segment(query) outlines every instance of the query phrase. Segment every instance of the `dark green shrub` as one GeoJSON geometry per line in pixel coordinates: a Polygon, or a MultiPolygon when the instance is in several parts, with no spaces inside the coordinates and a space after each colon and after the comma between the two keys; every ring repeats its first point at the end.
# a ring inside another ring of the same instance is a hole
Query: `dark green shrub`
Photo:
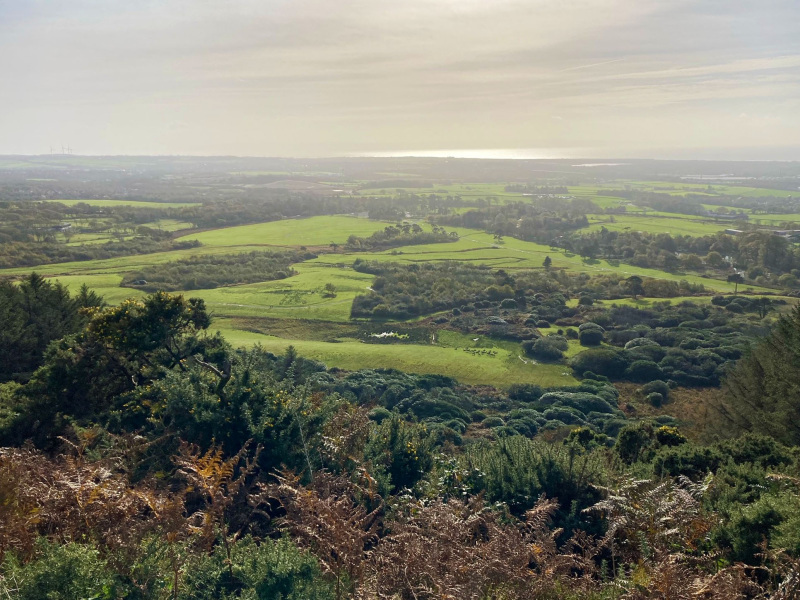
{"type": "Polygon", "coordinates": [[[508,388],[508,395],[510,399],[521,402],[533,402],[537,400],[542,396],[543,392],[542,388],[535,384],[514,384],[508,388]]]}
{"type": "Polygon", "coordinates": [[[587,371],[608,377],[612,379],[619,378],[624,374],[628,364],[625,358],[618,350],[602,348],[598,349],[587,350],[576,355],[570,363],[575,372],[580,376],[587,371]]]}
{"type": "Polygon", "coordinates": [[[557,348],[562,351],[568,351],[569,345],[567,339],[561,334],[548,334],[545,339],[552,344],[557,348]]]}
{"type": "Polygon", "coordinates": [[[17,600],[41,600],[45,599],[64,600],[80,600],[84,599],[113,600],[127,595],[122,586],[106,563],[100,556],[98,550],[92,546],[75,543],[58,544],[48,542],[43,539],[37,543],[35,559],[23,565],[9,552],[0,565],[0,592],[6,591],[7,597],[17,600]]]}
{"type": "Polygon", "coordinates": [[[645,382],[662,379],[664,374],[661,368],[654,361],[638,360],[632,363],[627,369],[625,374],[628,379],[637,382],[645,382]]]}
{"type": "Polygon", "coordinates": [[[184,575],[178,598],[182,600],[231,600],[250,597],[254,600],[326,600],[335,598],[334,586],[324,579],[316,559],[310,554],[301,550],[288,539],[268,540],[257,543],[249,536],[231,545],[230,562],[222,543],[209,555],[202,553],[194,554],[184,569],[184,575]]]}
{"type": "Polygon", "coordinates": [[[581,345],[588,346],[596,346],[602,343],[604,336],[602,329],[589,329],[579,332],[579,340],[581,345]]]}
{"type": "Polygon", "coordinates": [[[387,409],[383,407],[376,407],[369,411],[368,418],[380,424],[386,419],[392,417],[392,412],[387,409]]]}
{"type": "Polygon", "coordinates": [[[646,396],[652,393],[658,393],[662,395],[665,400],[669,397],[669,388],[668,384],[661,380],[652,380],[645,384],[642,388],[642,393],[646,396]]]}
{"type": "Polygon", "coordinates": [[[470,417],[473,422],[480,422],[486,419],[487,417],[486,413],[480,410],[476,410],[476,411],[471,412],[470,417]]]}
{"type": "Polygon", "coordinates": [[[500,427],[505,425],[505,421],[501,417],[495,416],[491,416],[483,420],[482,425],[488,428],[493,428],[500,427]]]}
{"type": "Polygon", "coordinates": [[[539,338],[531,345],[529,350],[525,349],[529,355],[544,361],[551,361],[560,360],[563,356],[563,352],[557,346],[557,344],[545,338],[539,338]]]}
{"type": "Polygon", "coordinates": [[[503,300],[502,300],[499,306],[503,309],[514,309],[518,308],[518,305],[516,301],[512,298],[507,298],[503,300]]]}
{"type": "Polygon", "coordinates": [[[651,405],[657,408],[663,405],[665,399],[663,395],[657,392],[652,392],[646,396],[651,405]]]}

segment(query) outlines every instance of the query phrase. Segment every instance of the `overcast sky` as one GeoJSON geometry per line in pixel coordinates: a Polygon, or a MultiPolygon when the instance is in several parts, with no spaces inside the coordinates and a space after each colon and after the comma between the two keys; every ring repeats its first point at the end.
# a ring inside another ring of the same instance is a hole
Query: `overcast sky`
{"type": "Polygon", "coordinates": [[[503,149],[506,155],[763,158],[800,159],[800,0],[0,0],[0,153],[40,154],[68,143],[79,154],[156,154],[304,156],[421,152],[474,153],[503,149]]]}

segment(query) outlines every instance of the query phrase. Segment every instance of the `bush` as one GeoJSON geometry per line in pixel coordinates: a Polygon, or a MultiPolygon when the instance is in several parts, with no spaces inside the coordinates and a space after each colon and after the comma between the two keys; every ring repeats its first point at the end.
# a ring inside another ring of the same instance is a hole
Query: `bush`
{"type": "Polygon", "coordinates": [[[567,328],[565,332],[565,336],[569,339],[578,339],[579,335],[577,330],[573,328],[567,328]]]}
{"type": "Polygon", "coordinates": [[[662,380],[652,380],[644,385],[642,388],[642,393],[646,396],[652,393],[660,393],[665,400],[669,397],[669,385],[662,380]]]}
{"type": "Polygon", "coordinates": [[[528,352],[531,356],[544,361],[555,361],[561,359],[563,356],[563,352],[558,348],[556,343],[544,338],[540,338],[535,341],[528,352]]]}
{"type": "Polygon", "coordinates": [[[550,323],[546,320],[541,319],[543,320],[538,320],[535,325],[539,328],[548,328],[550,327],[550,323]]]}
{"type": "Polygon", "coordinates": [[[0,567],[0,593],[6,592],[8,598],[19,600],[66,599],[77,599],[90,598],[100,600],[113,600],[119,597],[127,596],[108,567],[95,548],[84,544],[72,543],[61,545],[40,540],[37,546],[37,555],[36,559],[23,565],[10,554],[6,555],[0,567]],[[16,590],[9,590],[6,586],[10,583],[16,590]],[[13,596],[7,592],[13,592],[13,596]]]}
{"type": "Polygon", "coordinates": [[[491,416],[483,420],[482,425],[488,428],[494,428],[503,426],[506,424],[502,418],[495,416],[491,416]]]}
{"type": "Polygon", "coordinates": [[[638,382],[646,382],[658,379],[662,379],[664,374],[662,370],[655,362],[646,360],[635,360],[629,367],[626,372],[626,375],[630,380],[638,382]]]}
{"type": "Polygon", "coordinates": [[[569,347],[568,341],[563,335],[559,334],[549,334],[546,338],[546,340],[557,348],[562,351],[567,351],[569,347]]]}
{"type": "Polygon", "coordinates": [[[652,392],[646,396],[651,405],[657,408],[661,406],[665,399],[663,395],[657,392],[652,392]]]}
{"type": "Polygon", "coordinates": [[[588,346],[596,346],[602,343],[604,337],[604,333],[600,330],[591,329],[593,330],[588,330],[579,332],[579,340],[581,345],[588,346]]]}
{"type": "Polygon", "coordinates": [[[676,427],[666,426],[662,426],[656,429],[655,434],[656,441],[664,447],[668,447],[679,446],[689,441],[676,427]]]}
{"type": "Polygon", "coordinates": [[[230,569],[226,551],[222,545],[218,545],[211,555],[196,554],[186,567],[181,593],[177,597],[182,600],[207,600],[245,598],[256,600],[280,599],[285,600],[332,600],[335,596],[333,585],[324,580],[316,559],[310,554],[301,550],[288,539],[273,540],[267,539],[258,544],[249,536],[231,545],[230,569]],[[234,575],[230,576],[231,569],[234,575]]]}
{"type": "Polygon", "coordinates": [[[626,350],[634,348],[638,348],[644,346],[651,346],[660,347],[660,345],[657,341],[653,340],[654,339],[638,337],[627,342],[624,347],[626,350]]]}
{"type": "Polygon", "coordinates": [[[575,372],[580,376],[587,371],[614,379],[622,377],[628,365],[626,360],[618,350],[601,348],[584,351],[575,356],[570,363],[575,372]]]}
{"type": "Polygon", "coordinates": [[[479,410],[474,410],[470,415],[471,420],[474,422],[480,422],[486,419],[488,417],[487,416],[483,411],[479,410]]]}
{"type": "Polygon", "coordinates": [[[369,419],[374,421],[380,424],[386,419],[392,417],[392,412],[387,409],[383,407],[376,407],[369,411],[368,415],[369,419]]]}
{"type": "Polygon", "coordinates": [[[538,400],[543,394],[543,390],[539,385],[533,384],[514,384],[508,388],[508,395],[510,399],[520,402],[533,402],[538,400]]]}
{"type": "Polygon", "coordinates": [[[579,338],[581,345],[590,346],[595,346],[600,344],[604,339],[604,329],[595,323],[589,322],[579,326],[578,330],[579,334],[579,338]]]}
{"type": "Polygon", "coordinates": [[[506,298],[500,303],[500,307],[504,309],[514,309],[518,308],[518,304],[517,303],[514,299],[510,298],[506,298]]]}

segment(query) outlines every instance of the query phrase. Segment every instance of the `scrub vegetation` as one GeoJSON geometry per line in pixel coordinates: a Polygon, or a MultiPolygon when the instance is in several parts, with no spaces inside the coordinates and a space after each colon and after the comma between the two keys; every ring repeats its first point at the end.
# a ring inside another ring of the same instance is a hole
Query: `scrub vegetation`
{"type": "Polygon", "coordinates": [[[132,195],[125,176],[14,177],[14,164],[0,172],[0,323],[0,597],[16,598],[188,599],[193,598],[546,598],[630,599],[659,598],[793,598],[800,594],[799,486],[800,252],[790,221],[800,210],[800,195],[767,178],[761,188],[654,179],[643,165],[640,180],[570,172],[531,180],[507,167],[441,163],[442,175],[433,179],[429,163],[411,159],[343,176],[312,160],[305,175],[243,161],[213,176],[163,179],[163,166],[132,195]]]}

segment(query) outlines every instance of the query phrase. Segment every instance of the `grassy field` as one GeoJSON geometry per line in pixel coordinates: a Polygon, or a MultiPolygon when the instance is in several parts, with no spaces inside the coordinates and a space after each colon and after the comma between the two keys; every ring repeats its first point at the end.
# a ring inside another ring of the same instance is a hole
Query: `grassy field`
{"type": "Polygon", "coordinates": [[[487,384],[504,387],[517,383],[537,383],[544,386],[571,385],[576,383],[568,368],[563,365],[534,364],[531,360],[522,358],[519,345],[494,343],[490,346],[496,351],[496,355],[473,355],[463,350],[472,341],[465,337],[448,331],[444,343],[420,344],[368,344],[353,339],[334,343],[321,341],[296,339],[290,340],[251,331],[242,330],[235,320],[217,319],[212,327],[220,332],[231,343],[236,346],[260,345],[272,353],[283,353],[288,346],[293,345],[301,355],[316,359],[330,366],[353,370],[363,368],[392,368],[414,373],[436,373],[450,376],[468,384],[487,384]],[[461,337],[463,346],[456,346],[461,337]]]}
{"type": "MultiPolygon", "coordinates": [[[[456,229],[461,237],[457,242],[409,246],[383,252],[331,252],[330,243],[343,244],[351,233],[364,237],[385,227],[386,223],[345,216],[333,216],[272,222],[189,234],[179,239],[200,239],[202,248],[101,260],[45,265],[34,270],[58,280],[75,290],[84,283],[104,296],[110,304],[143,295],[141,291],[119,287],[124,273],[198,254],[231,254],[272,247],[316,247],[323,252],[318,258],[295,265],[296,275],[276,281],[184,292],[191,296],[204,299],[214,319],[212,327],[222,332],[234,346],[258,343],[276,354],[293,344],[301,354],[340,368],[390,367],[416,373],[443,373],[468,383],[503,386],[523,382],[537,382],[543,385],[567,385],[575,382],[565,365],[538,364],[523,355],[519,344],[485,338],[475,342],[466,336],[445,330],[435,332],[430,344],[413,343],[366,344],[352,334],[351,328],[359,325],[349,319],[353,298],[369,289],[374,276],[354,271],[351,266],[356,258],[389,262],[412,263],[453,260],[508,269],[541,269],[544,258],[550,255],[554,267],[576,272],[614,273],[702,283],[711,292],[733,292],[733,284],[692,275],[675,274],[599,260],[584,260],[576,255],[534,243],[508,238],[498,245],[492,235],[477,230],[456,229]],[[493,354],[475,354],[464,350],[474,346],[493,349],[493,354]],[[323,288],[328,282],[336,287],[336,297],[324,297],[323,288]]],[[[1,270],[0,275],[24,275],[34,269],[30,267],[1,270]]],[[[641,299],[613,301],[646,307],[657,300],[641,299]]],[[[572,356],[583,348],[572,342],[566,356],[572,356]]],[[[625,216],[621,224],[634,223],[642,217],[625,216]]],[[[167,226],[179,227],[179,221],[167,226]]],[[[697,301],[710,301],[708,296],[697,301]]]]}
{"type": "MultiPolygon", "coordinates": [[[[541,268],[545,257],[550,255],[553,268],[563,268],[576,272],[599,273],[617,273],[626,277],[632,275],[677,281],[686,280],[692,283],[702,284],[708,289],[723,292],[733,292],[734,285],[721,280],[708,279],[692,274],[668,273],[654,269],[641,268],[622,263],[618,264],[603,260],[583,260],[580,256],[543,245],[507,237],[502,244],[495,243],[493,236],[477,230],[454,228],[461,237],[457,242],[412,246],[406,246],[394,251],[374,252],[363,252],[351,255],[326,254],[306,264],[350,265],[356,256],[368,260],[407,263],[453,260],[479,265],[483,264],[507,270],[541,268]]],[[[769,290],[758,288],[761,292],[769,290]]]]}
{"type": "Polygon", "coordinates": [[[750,197],[754,198],[761,197],[800,197],[800,191],[781,190],[743,186],[725,185],[711,185],[699,183],[624,180],[606,184],[591,186],[575,186],[575,192],[571,186],[570,193],[579,193],[594,189],[598,193],[610,189],[627,189],[662,193],[674,195],[699,194],[713,196],[720,196],[724,195],[750,197]]]}
{"type": "Polygon", "coordinates": [[[55,202],[63,204],[67,206],[73,206],[77,204],[87,204],[91,206],[104,207],[115,207],[126,206],[142,208],[155,208],[160,209],[198,206],[202,203],[186,203],[164,202],[141,201],[127,200],[93,199],[54,199],[52,200],[45,200],[45,202],[55,202]]]}
{"type": "Polygon", "coordinates": [[[203,298],[214,316],[254,316],[305,319],[345,322],[349,320],[352,302],[356,295],[365,293],[373,280],[374,276],[357,272],[350,269],[339,269],[328,266],[303,263],[294,267],[298,274],[287,279],[253,284],[192,291],[191,296],[203,298]],[[336,298],[323,298],[323,288],[328,282],[336,286],[336,298]]]}
{"type": "Polygon", "coordinates": [[[180,240],[198,240],[206,247],[228,247],[244,245],[251,246],[325,246],[332,243],[343,244],[351,234],[361,237],[365,237],[386,227],[388,223],[373,221],[346,216],[326,216],[303,219],[292,219],[220,229],[183,236],[180,240]]]}
{"type": "Polygon", "coordinates": [[[637,231],[653,233],[668,233],[672,235],[685,235],[696,236],[713,235],[734,226],[730,223],[716,223],[709,220],[687,215],[678,215],[667,213],[650,213],[646,216],[640,215],[613,215],[613,221],[609,221],[612,217],[607,215],[598,216],[594,215],[589,216],[590,225],[587,229],[591,231],[597,231],[603,227],[612,231],[637,231]]]}

